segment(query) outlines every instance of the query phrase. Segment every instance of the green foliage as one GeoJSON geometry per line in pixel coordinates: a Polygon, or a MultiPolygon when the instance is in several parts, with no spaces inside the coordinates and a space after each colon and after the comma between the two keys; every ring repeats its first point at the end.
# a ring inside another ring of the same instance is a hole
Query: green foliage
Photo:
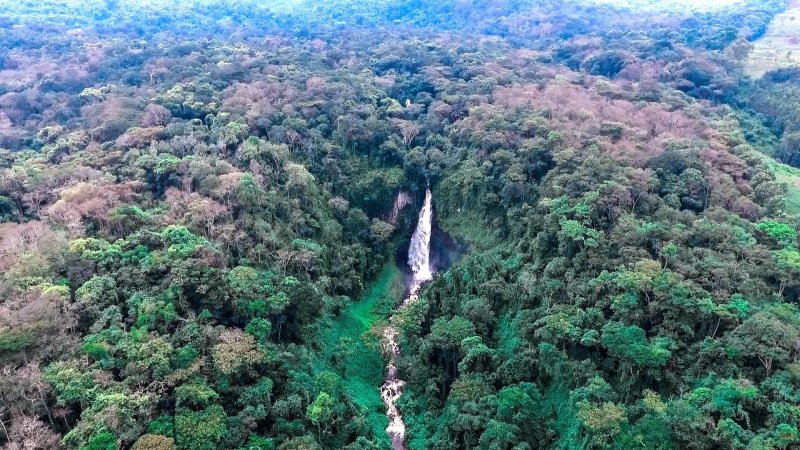
{"type": "Polygon", "coordinates": [[[150,422],[147,428],[148,433],[153,434],[167,436],[173,436],[174,432],[174,418],[171,416],[162,416],[150,422]]]}
{"type": "Polygon", "coordinates": [[[95,383],[91,373],[84,368],[74,363],[64,361],[62,362],[55,362],[46,367],[43,374],[43,379],[52,385],[57,394],[58,402],[65,405],[72,403],[81,403],[85,404],[94,399],[96,388],[95,383]]]}
{"type": "Polygon", "coordinates": [[[272,323],[262,318],[255,318],[249,322],[245,328],[245,332],[252,335],[256,338],[258,342],[263,344],[267,342],[272,329],[272,323]]]}
{"type": "Polygon", "coordinates": [[[334,413],[333,404],[333,400],[330,395],[322,391],[308,407],[306,414],[311,422],[318,426],[322,424],[327,424],[333,417],[334,413]]]}
{"type": "Polygon", "coordinates": [[[168,246],[167,251],[167,255],[174,258],[187,258],[200,248],[208,245],[208,241],[203,238],[192,233],[187,227],[178,225],[169,225],[160,232],[160,237],[165,240],[168,246]]]}
{"type": "Polygon", "coordinates": [[[275,450],[276,447],[273,439],[263,437],[255,435],[251,435],[246,445],[241,450],[275,450]]]}
{"type": "Polygon", "coordinates": [[[117,439],[112,433],[108,432],[103,432],[92,438],[92,440],[85,446],[86,450],[115,450],[117,447],[117,439]]]}
{"type": "MultiPolygon", "coordinates": [[[[331,370],[341,375],[341,382],[335,383],[347,396],[346,402],[352,402],[355,408],[364,412],[364,416],[358,414],[358,420],[365,420],[369,431],[378,441],[388,443],[388,437],[385,432],[388,423],[380,393],[375,387],[382,385],[385,374],[385,363],[380,347],[379,337],[372,331],[372,327],[381,322],[394,304],[399,301],[405,289],[403,275],[394,264],[387,264],[362,298],[349,304],[340,313],[321,328],[319,340],[323,347],[319,360],[315,362],[315,370],[319,374],[327,372],[329,379],[331,370]]],[[[336,400],[343,401],[343,397],[336,400]]]]}
{"type": "Polygon", "coordinates": [[[201,409],[207,407],[211,403],[219,399],[219,394],[212,389],[207,384],[200,382],[192,382],[194,383],[184,384],[176,388],[175,392],[176,400],[176,407],[196,408],[201,409]]]}
{"type": "Polygon", "coordinates": [[[777,251],[775,254],[776,261],[779,269],[783,271],[794,273],[800,271],[800,252],[792,248],[787,248],[777,251]]]}
{"type": "Polygon", "coordinates": [[[757,224],[757,228],[774,240],[780,244],[786,246],[794,244],[797,238],[797,231],[790,225],[784,223],[773,221],[763,221],[757,224]]]}
{"type": "Polygon", "coordinates": [[[646,338],[644,330],[636,326],[626,326],[612,321],[603,327],[601,341],[610,353],[616,357],[626,360],[636,366],[647,367],[657,367],[666,364],[671,354],[668,349],[669,341],[665,339],[650,343],[646,338]]]}
{"type": "Polygon", "coordinates": [[[10,330],[4,329],[0,331],[0,351],[17,352],[22,350],[30,345],[34,342],[35,336],[31,333],[21,330],[10,330]]]}
{"type": "Polygon", "coordinates": [[[175,428],[176,442],[179,448],[190,450],[211,450],[217,448],[228,430],[227,425],[227,415],[221,406],[216,405],[200,411],[179,411],[175,418],[175,428]]]}
{"type": "Polygon", "coordinates": [[[400,403],[409,448],[539,448],[768,449],[800,446],[798,353],[800,276],[796,214],[800,209],[800,172],[791,167],[799,162],[798,70],[786,69],[748,80],[741,63],[784,1],[745,2],[701,13],[653,2],[635,13],[616,6],[565,1],[266,2],[196,3],[162,9],[154,2],[69,2],[10,2],[4,10],[0,40],[0,310],[3,446],[51,448],[58,432],[68,448],[197,449],[390,448],[380,390],[386,371],[381,339],[391,315],[402,351],[395,364],[405,384],[400,403]],[[431,256],[438,274],[400,311],[406,275],[391,261],[403,259],[426,185],[433,190],[435,226],[431,256]],[[390,208],[402,190],[412,201],[394,216],[390,208]]]}

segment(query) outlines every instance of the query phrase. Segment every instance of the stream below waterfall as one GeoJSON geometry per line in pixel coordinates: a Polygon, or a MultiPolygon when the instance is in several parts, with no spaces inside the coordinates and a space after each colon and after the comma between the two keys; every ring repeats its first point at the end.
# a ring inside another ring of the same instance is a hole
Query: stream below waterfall
{"type": "MultiPolygon", "coordinates": [[[[386,430],[391,440],[392,446],[395,450],[405,450],[405,424],[401,414],[397,407],[397,402],[403,392],[404,382],[400,377],[396,365],[400,352],[398,337],[399,333],[393,317],[384,332],[383,341],[383,349],[388,358],[385,381],[381,389],[381,396],[387,408],[386,414],[389,420],[389,425],[386,430]]],[[[432,232],[432,218],[433,214],[431,192],[426,190],[424,203],[419,215],[419,219],[411,240],[408,255],[408,264],[411,269],[412,276],[408,294],[398,309],[400,310],[418,299],[419,291],[423,283],[433,278],[430,260],[430,244],[432,232]]]]}

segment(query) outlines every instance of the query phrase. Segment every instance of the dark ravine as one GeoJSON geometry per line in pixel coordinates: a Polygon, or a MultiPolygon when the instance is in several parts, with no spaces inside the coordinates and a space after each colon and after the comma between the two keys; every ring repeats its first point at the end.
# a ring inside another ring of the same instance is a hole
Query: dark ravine
{"type": "MultiPolygon", "coordinates": [[[[384,333],[383,349],[388,359],[385,381],[381,389],[381,396],[387,408],[387,416],[389,420],[387,431],[391,439],[392,447],[396,450],[405,450],[405,424],[396,403],[402,394],[405,382],[399,377],[398,369],[395,364],[400,354],[400,347],[398,341],[398,330],[396,322],[393,317],[384,333]]],[[[431,268],[430,255],[431,251],[430,246],[432,231],[432,218],[433,214],[431,192],[427,189],[423,206],[420,212],[417,226],[411,240],[408,256],[408,264],[412,273],[408,295],[398,309],[402,309],[418,299],[419,291],[424,282],[432,279],[433,275],[431,268]]]]}

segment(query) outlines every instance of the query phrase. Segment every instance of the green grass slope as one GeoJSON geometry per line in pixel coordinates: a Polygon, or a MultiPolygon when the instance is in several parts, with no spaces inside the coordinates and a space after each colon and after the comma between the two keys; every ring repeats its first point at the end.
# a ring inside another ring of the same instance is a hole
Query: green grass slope
{"type": "Polygon", "coordinates": [[[360,300],[351,304],[338,316],[321,328],[319,341],[323,347],[320,358],[316,361],[315,369],[318,373],[327,370],[335,371],[342,375],[344,387],[353,400],[365,411],[376,436],[386,436],[387,445],[389,440],[385,432],[388,423],[379,389],[383,382],[385,369],[385,362],[380,349],[380,335],[373,330],[374,326],[387,318],[391,311],[394,303],[402,296],[404,289],[403,274],[394,263],[389,263],[384,268],[372,285],[360,300]]]}

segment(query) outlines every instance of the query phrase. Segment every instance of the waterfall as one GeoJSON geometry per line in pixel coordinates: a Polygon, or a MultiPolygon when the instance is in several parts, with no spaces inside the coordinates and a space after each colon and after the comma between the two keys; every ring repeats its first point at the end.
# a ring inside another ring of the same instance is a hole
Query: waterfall
{"type": "Polygon", "coordinates": [[[408,262],[413,274],[412,287],[416,284],[418,285],[433,278],[430,265],[430,245],[432,222],[432,202],[430,189],[426,190],[424,204],[420,212],[417,227],[412,237],[408,257],[408,262]]]}
{"type": "MultiPolygon", "coordinates": [[[[402,393],[405,382],[399,378],[398,370],[395,364],[400,354],[400,348],[398,340],[398,331],[393,318],[391,323],[384,331],[383,349],[389,360],[386,373],[385,381],[381,389],[381,396],[387,408],[386,414],[390,423],[386,430],[390,437],[393,450],[406,450],[404,437],[406,428],[401,414],[397,407],[397,402],[402,393]]],[[[401,308],[416,300],[422,283],[433,278],[430,262],[430,244],[432,224],[432,201],[430,189],[426,190],[424,203],[419,215],[418,223],[412,237],[408,255],[408,263],[412,271],[412,277],[408,296],[404,301],[401,308]]]]}

